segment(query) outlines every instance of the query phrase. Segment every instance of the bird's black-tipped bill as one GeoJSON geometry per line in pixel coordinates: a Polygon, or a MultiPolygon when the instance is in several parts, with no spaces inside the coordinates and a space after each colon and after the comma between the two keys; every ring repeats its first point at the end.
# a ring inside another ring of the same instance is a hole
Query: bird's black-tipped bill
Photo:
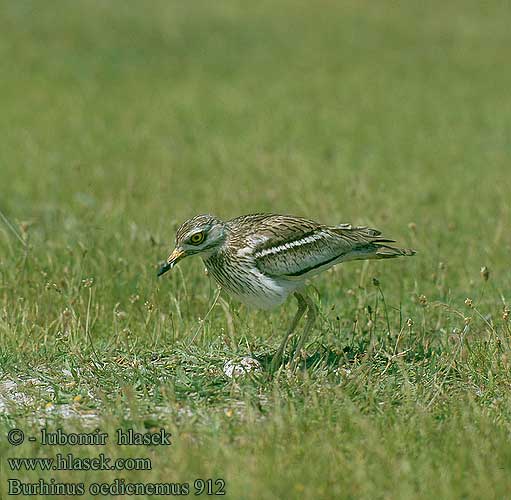
{"type": "Polygon", "coordinates": [[[168,271],[173,267],[173,265],[168,263],[164,263],[159,269],[157,273],[157,277],[161,276],[162,275],[168,271]]]}
{"type": "Polygon", "coordinates": [[[184,255],[184,251],[180,249],[175,249],[171,254],[166,261],[160,268],[157,273],[157,277],[161,276],[162,275],[173,268],[173,267],[184,255]]]}

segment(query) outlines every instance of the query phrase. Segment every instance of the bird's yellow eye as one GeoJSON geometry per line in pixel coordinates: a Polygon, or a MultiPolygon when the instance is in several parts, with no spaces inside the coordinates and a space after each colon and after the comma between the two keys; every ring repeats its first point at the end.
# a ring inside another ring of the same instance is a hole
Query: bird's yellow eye
{"type": "Polygon", "coordinates": [[[204,239],[204,233],[202,232],[201,232],[193,234],[190,238],[190,241],[191,243],[196,245],[201,243],[204,239]]]}

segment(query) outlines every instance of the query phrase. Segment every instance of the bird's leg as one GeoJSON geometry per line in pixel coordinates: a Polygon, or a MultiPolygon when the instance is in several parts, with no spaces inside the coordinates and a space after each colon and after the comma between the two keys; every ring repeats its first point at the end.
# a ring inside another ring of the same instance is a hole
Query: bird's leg
{"type": "Polygon", "coordinates": [[[307,321],[305,326],[304,331],[301,337],[294,353],[293,357],[292,366],[294,370],[297,367],[301,352],[304,346],[308,336],[315,322],[317,315],[317,308],[313,301],[307,296],[302,296],[302,298],[305,302],[308,308],[307,317],[307,321]]]}
{"type": "Polygon", "coordinates": [[[303,295],[296,291],[294,294],[298,302],[298,309],[284,338],[277,352],[273,358],[271,365],[271,372],[275,371],[279,366],[281,364],[282,356],[289,338],[292,334],[296,328],[299,321],[307,308],[308,304],[303,295]]]}

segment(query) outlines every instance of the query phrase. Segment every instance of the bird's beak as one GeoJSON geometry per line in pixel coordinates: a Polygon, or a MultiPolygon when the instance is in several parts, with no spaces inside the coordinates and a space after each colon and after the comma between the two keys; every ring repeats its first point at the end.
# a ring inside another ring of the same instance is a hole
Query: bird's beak
{"type": "Polygon", "coordinates": [[[173,268],[173,267],[179,260],[185,256],[185,251],[177,246],[169,256],[164,264],[159,268],[157,275],[158,277],[162,275],[173,268]]]}

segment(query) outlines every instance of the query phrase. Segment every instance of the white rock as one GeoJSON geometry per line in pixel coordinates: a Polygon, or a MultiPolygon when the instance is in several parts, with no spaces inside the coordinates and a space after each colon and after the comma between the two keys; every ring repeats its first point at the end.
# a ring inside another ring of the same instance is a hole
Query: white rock
{"type": "Polygon", "coordinates": [[[240,361],[235,361],[231,360],[226,362],[223,368],[223,371],[227,377],[231,378],[262,370],[261,364],[255,359],[248,357],[243,357],[240,361]]]}

